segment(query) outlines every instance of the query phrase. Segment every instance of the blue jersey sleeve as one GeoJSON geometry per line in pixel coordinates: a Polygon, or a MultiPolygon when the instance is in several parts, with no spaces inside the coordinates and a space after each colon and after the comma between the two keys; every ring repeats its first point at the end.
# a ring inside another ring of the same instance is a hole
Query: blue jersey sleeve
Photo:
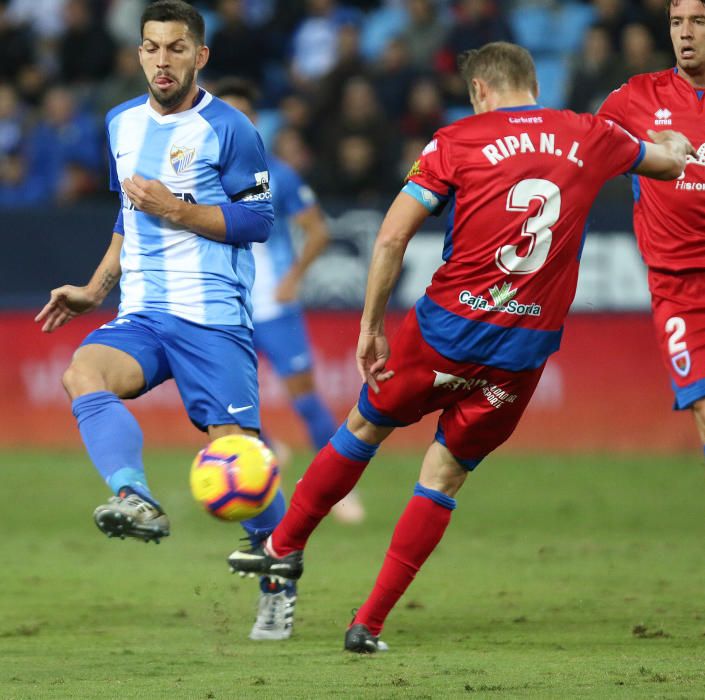
{"type": "MultiPolygon", "coordinates": [[[[222,129],[219,124],[213,124],[220,136],[220,161],[221,179],[225,192],[233,199],[240,199],[244,201],[251,201],[248,193],[260,191],[269,192],[269,176],[264,147],[260,136],[250,121],[243,115],[234,109],[230,119],[222,129]]],[[[262,197],[261,201],[271,201],[271,197],[262,197]]]]}
{"type": "Polygon", "coordinates": [[[218,165],[222,187],[231,202],[221,206],[226,225],[226,242],[233,245],[255,241],[267,240],[274,218],[271,192],[269,188],[269,173],[263,144],[259,134],[248,118],[242,113],[215,97],[201,112],[201,116],[207,120],[217,136],[219,149],[218,165]]]}
{"type": "Polygon", "coordinates": [[[277,202],[277,210],[282,212],[285,217],[291,217],[313,206],[317,202],[313,191],[293,168],[277,160],[275,181],[277,202]]]}

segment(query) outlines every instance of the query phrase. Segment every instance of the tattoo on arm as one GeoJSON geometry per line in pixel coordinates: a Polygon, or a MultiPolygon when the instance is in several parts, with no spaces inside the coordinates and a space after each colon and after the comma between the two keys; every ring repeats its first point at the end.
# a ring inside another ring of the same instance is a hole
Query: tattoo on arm
{"type": "Polygon", "coordinates": [[[118,281],[118,277],[108,270],[103,270],[100,281],[100,291],[107,295],[113,288],[118,281]]]}

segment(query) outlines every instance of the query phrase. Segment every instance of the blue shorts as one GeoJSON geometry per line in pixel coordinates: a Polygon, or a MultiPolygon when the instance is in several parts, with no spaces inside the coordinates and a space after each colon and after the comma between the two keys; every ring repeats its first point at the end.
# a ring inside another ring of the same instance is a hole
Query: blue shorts
{"type": "Polygon", "coordinates": [[[243,428],[256,430],[260,428],[257,370],[257,359],[252,342],[252,333],[248,328],[240,326],[203,326],[169,314],[157,312],[140,312],[116,318],[89,334],[80,345],[99,344],[115,348],[128,354],[140,364],[145,378],[145,385],[141,393],[145,393],[171,377],[175,380],[190,419],[201,431],[206,431],[208,426],[236,424],[243,428]]]}
{"type": "Polygon", "coordinates": [[[282,378],[312,370],[312,358],[308,336],[302,311],[298,310],[268,321],[255,322],[254,339],[255,350],[265,356],[273,366],[277,374],[282,378]]]}

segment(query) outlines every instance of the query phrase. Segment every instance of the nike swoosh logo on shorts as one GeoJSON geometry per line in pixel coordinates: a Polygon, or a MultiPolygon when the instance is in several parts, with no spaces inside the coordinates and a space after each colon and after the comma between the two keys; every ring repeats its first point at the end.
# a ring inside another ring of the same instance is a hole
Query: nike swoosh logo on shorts
{"type": "Polygon", "coordinates": [[[253,406],[249,405],[241,407],[236,408],[231,405],[233,404],[229,404],[227,408],[228,413],[232,415],[242,412],[249,409],[253,408],[253,406]]]}

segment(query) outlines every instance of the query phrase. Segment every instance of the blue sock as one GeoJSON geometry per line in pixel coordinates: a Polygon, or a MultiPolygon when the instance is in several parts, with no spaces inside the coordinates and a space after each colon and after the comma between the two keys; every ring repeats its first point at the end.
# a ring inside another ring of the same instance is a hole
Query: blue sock
{"type": "Polygon", "coordinates": [[[414,489],[414,495],[424,497],[429,499],[441,506],[451,511],[455,509],[457,504],[455,499],[437,490],[431,489],[423,486],[417,482],[414,489]]]}
{"type": "Polygon", "coordinates": [[[308,431],[311,442],[316,450],[322,449],[327,443],[336,430],[336,423],[331,413],[316,393],[311,393],[299,396],[293,399],[293,406],[305,423],[308,431]]]}
{"type": "Polygon", "coordinates": [[[158,507],[158,503],[153,497],[147,485],[141,456],[143,440],[142,432],[137,421],[115,394],[105,391],[100,391],[81,396],[73,401],[72,406],[84,444],[93,463],[115,495],[122,489],[128,489],[158,507]]]}
{"type": "Polygon", "coordinates": [[[282,519],[286,510],[286,501],[280,488],[274,499],[266,509],[256,517],[240,522],[247,534],[253,547],[256,547],[262,540],[267,538],[276,527],[282,519]]]}
{"type": "Polygon", "coordinates": [[[331,447],[340,455],[346,458],[354,461],[369,462],[375,455],[380,445],[371,445],[357,438],[347,427],[347,420],[338,429],[330,440],[331,447]]]}

